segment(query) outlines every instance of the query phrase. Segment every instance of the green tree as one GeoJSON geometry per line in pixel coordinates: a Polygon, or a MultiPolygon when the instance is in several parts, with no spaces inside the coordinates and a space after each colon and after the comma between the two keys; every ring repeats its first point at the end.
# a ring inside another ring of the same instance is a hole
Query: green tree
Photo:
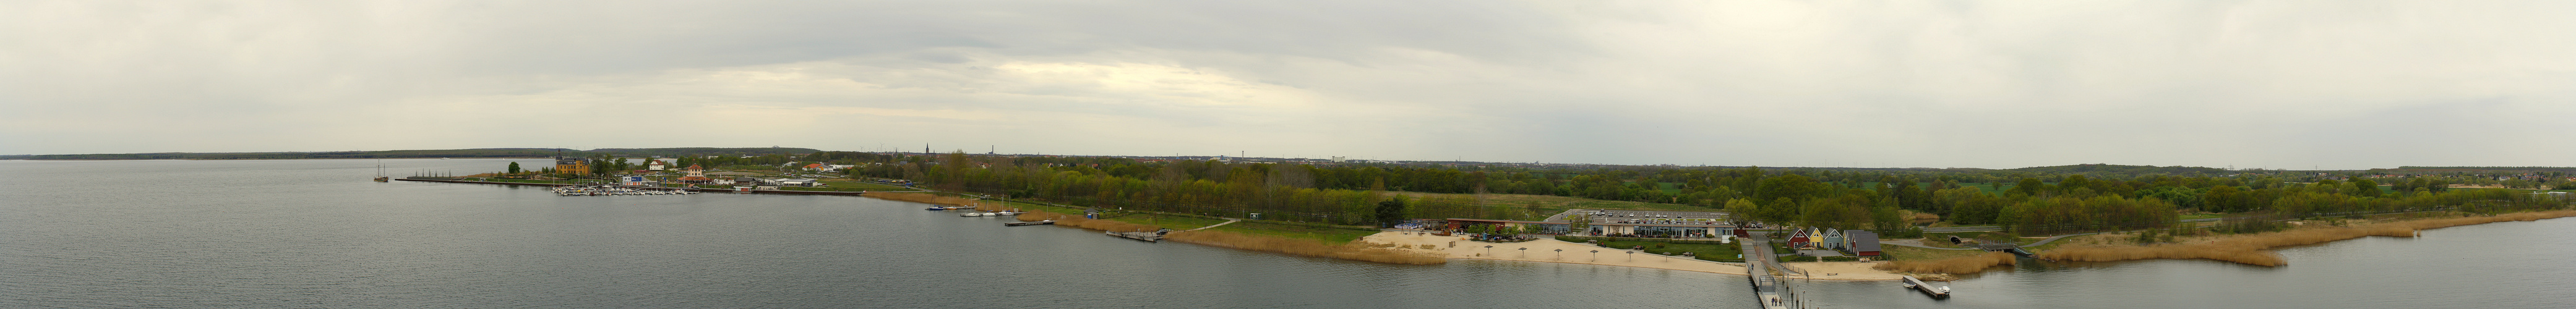
{"type": "Polygon", "coordinates": [[[508,165],[506,170],[508,174],[516,174],[521,173],[522,169],[518,162],[512,162],[508,164],[508,165]]]}
{"type": "Polygon", "coordinates": [[[2039,179],[2024,177],[2015,186],[2006,192],[2016,193],[2028,196],[2038,196],[2045,191],[2045,186],[2039,179]]]}
{"type": "Polygon", "coordinates": [[[1385,201],[1379,202],[1375,208],[1374,215],[1380,227],[1391,227],[1402,222],[1405,218],[1403,217],[1406,210],[1407,204],[1404,197],[1400,196],[1385,201]]]}
{"type": "Polygon", "coordinates": [[[1764,179],[1756,191],[1755,198],[1761,200],[1769,200],[1786,198],[1803,201],[1827,190],[1823,185],[1801,175],[1790,174],[1764,179]]]}
{"type": "Polygon", "coordinates": [[[1737,224],[1741,224],[1752,221],[1751,218],[1758,210],[1759,206],[1753,202],[1745,199],[1738,198],[1727,201],[1723,209],[1728,213],[1729,222],[1737,224]]]}
{"type": "Polygon", "coordinates": [[[1930,195],[1913,181],[1909,180],[1901,180],[1894,189],[1897,206],[1902,209],[1930,212],[1934,211],[1930,195]]]}
{"type": "Polygon", "coordinates": [[[1589,231],[1590,221],[1589,215],[1579,214],[1567,216],[1570,223],[1568,233],[1570,235],[1576,233],[1583,233],[1589,231]]]}
{"type": "Polygon", "coordinates": [[[2365,179],[2357,179],[2351,182],[2352,190],[2350,195],[2361,197],[2377,197],[2381,195],[2382,191],[2378,188],[2378,184],[2371,180],[2365,179]]]}
{"type": "Polygon", "coordinates": [[[2083,175],[2070,175],[2059,182],[2057,191],[2060,192],[2072,191],[2081,188],[2090,188],[2092,184],[2090,180],[2083,175]]]}
{"type": "Polygon", "coordinates": [[[2239,212],[2246,211],[2248,196],[2244,191],[2232,186],[2221,185],[2212,187],[2202,196],[2201,200],[2203,211],[2216,212],[2239,212]]]}
{"type": "Polygon", "coordinates": [[[1909,225],[1904,219],[1899,208],[1891,203],[1880,203],[1883,205],[1870,208],[1869,220],[1871,228],[1878,233],[1891,236],[1904,235],[1909,225]]]}
{"type": "Polygon", "coordinates": [[[1775,199],[1770,203],[1759,205],[1761,210],[1756,218],[1761,221],[1777,225],[1783,225],[1792,223],[1800,217],[1801,211],[1799,204],[1793,199],[1783,197],[1775,199]]]}

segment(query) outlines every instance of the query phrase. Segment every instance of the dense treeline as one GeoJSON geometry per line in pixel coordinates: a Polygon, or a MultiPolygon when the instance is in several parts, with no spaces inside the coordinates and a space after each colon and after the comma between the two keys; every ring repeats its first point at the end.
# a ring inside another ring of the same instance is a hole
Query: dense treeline
{"type": "Polygon", "coordinates": [[[1315,188],[1314,169],[1306,166],[1204,161],[1180,161],[1151,164],[1116,158],[1023,158],[969,155],[954,153],[931,159],[905,156],[906,161],[871,165],[851,171],[862,176],[911,179],[944,190],[1001,194],[1014,199],[1030,199],[1116,209],[1146,210],[1240,217],[1257,212],[1272,220],[1365,224],[1387,223],[1393,219],[1453,217],[1537,219],[1528,209],[1481,203],[1470,198],[1407,198],[1387,193],[1379,183],[1369,190],[1315,188]]]}
{"type": "Polygon", "coordinates": [[[2023,234],[2171,227],[2184,212],[2262,212],[2296,216],[2403,211],[2484,203],[2515,203],[2520,198],[2504,191],[2451,189],[2458,176],[2397,177],[2254,171],[2212,175],[2201,169],[2105,167],[2064,168],[2095,173],[2043,174],[2009,170],[1767,170],[1760,168],[1609,167],[1575,170],[1392,165],[1315,165],[1189,161],[1151,162],[1120,158],[1072,157],[986,157],[954,153],[938,157],[853,155],[828,159],[864,161],[854,175],[910,179],[942,188],[1078,204],[1235,216],[1260,212],[1279,219],[1358,224],[1381,221],[1384,205],[1407,207],[1395,213],[1408,218],[1471,218],[1536,219],[1533,205],[1498,205],[1468,197],[1419,199],[1387,204],[1402,197],[1384,192],[1535,194],[1698,205],[1745,214],[1742,219],[1823,227],[1878,230],[1891,235],[1907,235],[1915,213],[1933,215],[1960,225],[2001,224],[2023,234]],[[2190,170],[2192,175],[2136,174],[2132,172],[2190,170]]]}

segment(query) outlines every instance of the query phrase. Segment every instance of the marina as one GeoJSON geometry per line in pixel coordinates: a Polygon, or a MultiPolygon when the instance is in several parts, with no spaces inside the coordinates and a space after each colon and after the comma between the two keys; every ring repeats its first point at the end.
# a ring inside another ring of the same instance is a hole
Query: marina
{"type": "Polygon", "coordinates": [[[550,190],[560,196],[609,196],[632,195],[677,195],[696,194],[697,192],[674,188],[639,188],[599,185],[593,186],[558,186],[550,190]]]}

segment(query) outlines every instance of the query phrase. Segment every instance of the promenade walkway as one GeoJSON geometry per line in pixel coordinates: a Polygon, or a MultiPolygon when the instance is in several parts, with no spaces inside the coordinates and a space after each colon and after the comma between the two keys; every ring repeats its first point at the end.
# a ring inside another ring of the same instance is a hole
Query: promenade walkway
{"type": "Polygon", "coordinates": [[[1225,225],[1241,221],[1241,219],[1227,218],[1228,221],[1188,230],[1189,231],[1195,231],[1207,229],[1225,225]]]}

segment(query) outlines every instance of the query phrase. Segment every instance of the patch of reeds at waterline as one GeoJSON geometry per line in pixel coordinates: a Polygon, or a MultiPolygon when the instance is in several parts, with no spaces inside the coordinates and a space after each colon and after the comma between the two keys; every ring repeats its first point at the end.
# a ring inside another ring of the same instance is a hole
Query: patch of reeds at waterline
{"type": "Polygon", "coordinates": [[[2166,244],[2142,246],[2108,246],[2061,248],[2041,253],[2039,257],[2060,260],[2097,262],[2148,259],[2205,259],[2263,266],[2286,266],[2286,261],[2276,254],[2265,250],[2281,247],[2313,244],[2371,236],[2414,237],[2419,230],[2508,221],[2523,221],[2576,216],[2576,210],[2560,210],[2503,214],[2499,215],[2415,220],[2362,225],[2353,227],[2312,227],[2276,232],[2229,236],[2205,242],[2185,244],[2166,244]]]}
{"type": "Polygon", "coordinates": [[[953,206],[960,206],[975,205],[976,199],[951,196],[945,196],[928,193],[870,193],[862,196],[890,200],[923,203],[953,206]]]}
{"type": "Polygon", "coordinates": [[[1248,235],[1230,232],[1201,230],[1177,232],[1167,235],[1165,239],[1188,243],[1220,247],[1306,256],[1397,264],[1425,265],[1446,263],[1447,259],[1442,255],[1415,251],[1366,246],[1356,242],[1351,244],[1333,245],[1316,240],[1298,239],[1270,236],[1248,235]]]}
{"type": "Polygon", "coordinates": [[[1989,252],[1982,255],[1968,256],[1926,261],[1916,261],[1900,260],[1887,262],[1871,267],[1875,269],[1909,273],[1928,274],[1935,273],[1958,274],[1970,274],[1977,273],[1996,266],[2016,264],[2017,259],[2013,254],[2000,252],[1989,252]]]}

